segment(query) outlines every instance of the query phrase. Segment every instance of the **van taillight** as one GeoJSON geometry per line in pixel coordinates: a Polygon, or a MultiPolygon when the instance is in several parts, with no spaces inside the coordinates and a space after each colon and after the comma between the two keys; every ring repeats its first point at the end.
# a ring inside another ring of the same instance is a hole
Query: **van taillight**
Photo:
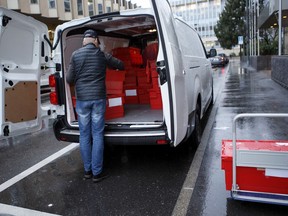
{"type": "Polygon", "coordinates": [[[155,142],[159,145],[163,145],[168,144],[168,141],[166,140],[158,140],[155,142]]]}
{"type": "Polygon", "coordinates": [[[55,76],[54,75],[50,75],[49,78],[49,86],[51,87],[55,87],[56,85],[55,76]]]}
{"type": "Polygon", "coordinates": [[[50,103],[54,105],[58,105],[58,100],[56,92],[54,91],[55,92],[51,92],[50,95],[50,103]]]}
{"type": "Polygon", "coordinates": [[[58,105],[58,97],[56,91],[56,82],[55,75],[53,74],[49,76],[49,85],[51,88],[50,99],[50,103],[54,105],[58,105]]]}

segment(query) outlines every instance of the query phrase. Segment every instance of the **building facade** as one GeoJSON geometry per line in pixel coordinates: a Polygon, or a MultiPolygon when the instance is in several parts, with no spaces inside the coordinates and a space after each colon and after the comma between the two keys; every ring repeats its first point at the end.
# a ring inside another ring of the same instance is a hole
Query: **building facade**
{"type": "MultiPolygon", "coordinates": [[[[259,16],[257,16],[257,26],[252,34],[252,38],[257,38],[256,30],[267,29],[271,28],[277,30],[278,38],[278,55],[262,56],[258,54],[260,53],[252,49],[252,54],[249,58],[249,62],[253,64],[252,67],[259,69],[259,65],[262,66],[263,62],[263,57],[269,58],[270,59],[265,61],[270,64],[264,66],[269,69],[271,69],[271,78],[278,83],[288,89],[288,75],[287,71],[288,59],[288,0],[264,0],[263,7],[260,11],[259,16]]],[[[249,0],[249,9],[253,9],[253,5],[256,5],[258,2],[254,0],[249,0]]],[[[257,43],[252,41],[250,40],[253,44],[257,43]]],[[[262,40],[259,37],[258,40],[262,40]]],[[[258,45],[259,48],[259,42],[258,45]]]]}
{"type": "MultiPolygon", "coordinates": [[[[260,12],[259,16],[257,18],[258,22],[257,23],[257,28],[260,29],[265,29],[274,28],[279,29],[279,0],[265,0],[263,3],[263,7],[260,12]]],[[[288,1],[284,0],[282,0],[281,3],[281,17],[282,15],[281,24],[281,46],[279,54],[280,53],[286,55],[288,55],[288,6],[288,1]]]]}
{"type": "MultiPolygon", "coordinates": [[[[31,16],[47,25],[50,31],[50,38],[53,38],[54,30],[56,26],[70,20],[88,16],[128,9],[132,9],[137,7],[137,5],[128,0],[0,0],[0,7],[4,7],[10,9],[18,11],[27,15],[31,16]]],[[[180,16],[191,26],[195,28],[201,37],[207,50],[211,48],[216,48],[219,53],[223,51],[214,32],[214,28],[225,5],[226,0],[168,0],[174,13],[179,16],[180,16]]],[[[239,47],[234,50],[228,50],[224,51],[227,54],[234,52],[238,54],[239,47]]]]}
{"type": "Polygon", "coordinates": [[[217,49],[221,49],[220,45],[214,32],[214,28],[219,20],[219,16],[224,8],[226,0],[169,0],[171,6],[173,11],[176,15],[180,16],[191,26],[195,28],[201,37],[206,48],[209,49],[213,47],[217,49]]]}
{"type": "Polygon", "coordinates": [[[21,12],[22,13],[31,16],[40,21],[45,23],[48,27],[50,34],[50,40],[52,36],[53,38],[54,30],[56,26],[70,20],[95,15],[127,9],[130,9],[136,6],[129,1],[123,0],[0,0],[0,7],[2,7],[21,12]]]}

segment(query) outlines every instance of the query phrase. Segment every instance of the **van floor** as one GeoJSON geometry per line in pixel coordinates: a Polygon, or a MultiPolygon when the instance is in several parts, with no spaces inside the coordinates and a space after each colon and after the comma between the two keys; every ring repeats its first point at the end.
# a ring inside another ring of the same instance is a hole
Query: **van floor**
{"type": "Polygon", "coordinates": [[[150,105],[148,104],[128,104],[124,105],[124,116],[120,118],[116,118],[108,120],[106,120],[106,123],[134,123],[132,122],[139,123],[152,123],[159,122],[157,123],[163,122],[163,110],[161,109],[151,109],[150,105]]]}

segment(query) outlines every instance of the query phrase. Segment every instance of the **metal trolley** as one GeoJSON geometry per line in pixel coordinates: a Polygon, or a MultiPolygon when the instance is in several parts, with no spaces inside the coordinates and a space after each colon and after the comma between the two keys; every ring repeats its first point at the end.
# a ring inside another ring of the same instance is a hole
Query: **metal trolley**
{"type": "MultiPolygon", "coordinates": [[[[241,118],[252,117],[287,118],[288,114],[280,113],[281,114],[251,113],[247,113],[245,114],[240,114],[234,117],[232,131],[232,169],[230,172],[230,181],[227,185],[227,173],[226,176],[226,189],[231,191],[231,198],[238,200],[261,202],[275,204],[288,205],[288,141],[274,141],[270,140],[265,141],[245,140],[236,140],[236,122],[241,118]],[[249,185],[249,181],[253,181],[254,186],[249,186],[245,188],[245,184],[249,185]],[[232,189],[231,186],[231,172],[232,170],[232,189]],[[252,149],[249,145],[254,146],[252,149]],[[261,147],[265,145],[265,149],[261,147]],[[270,173],[267,175],[268,169],[270,173]],[[275,170],[277,174],[275,176],[275,170]]],[[[231,149],[231,140],[222,141],[222,158],[226,147],[231,149]]],[[[228,165],[231,169],[231,155],[230,158],[230,164],[228,165]]],[[[222,159],[222,169],[223,167],[223,157],[222,159]]]]}

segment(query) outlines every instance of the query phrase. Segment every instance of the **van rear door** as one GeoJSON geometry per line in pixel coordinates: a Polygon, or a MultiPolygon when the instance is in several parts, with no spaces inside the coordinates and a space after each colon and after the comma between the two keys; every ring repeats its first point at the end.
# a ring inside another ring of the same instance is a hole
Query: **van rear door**
{"type": "Polygon", "coordinates": [[[174,146],[178,145],[184,138],[186,134],[188,122],[188,114],[187,97],[185,89],[185,73],[183,69],[182,55],[175,30],[174,16],[173,15],[168,1],[162,1],[152,0],[151,2],[154,11],[159,33],[160,42],[159,40],[160,49],[163,48],[163,56],[158,56],[157,63],[158,67],[160,66],[162,71],[160,74],[161,91],[163,100],[163,109],[165,121],[168,131],[168,135],[174,146]]]}
{"type": "Polygon", "coordinates": [[[0,120],[0,139],[13,136],[36,131],[40,129],[42,125],[42,121],[41,117],[42,113],[41,106],[40,85],[41,69],[45,68],[50,58],[50,51],[48,43],[43,39],[45,34],[48,35],[48,29],[46,25],[32,18],[5,8],[0,8],[0,70],[1,100],[0,109],[1,113],[0,120]]]}

